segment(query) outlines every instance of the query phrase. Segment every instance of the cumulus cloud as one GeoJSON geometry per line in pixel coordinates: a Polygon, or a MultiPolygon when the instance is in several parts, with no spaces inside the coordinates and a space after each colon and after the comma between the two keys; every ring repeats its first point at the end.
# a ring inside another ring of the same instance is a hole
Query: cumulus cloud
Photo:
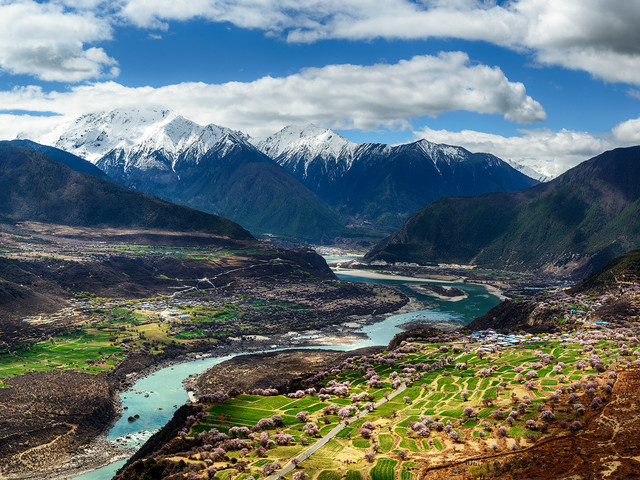
{"type": "Polygon", "coordinates": [[[614,127],[612,131],[614,138],[619,142],[626,144],[640,144],[640,117],[635,119],[632,119],[622,122],[614,127]]]}
{"type": "Polygon", "coordinates": [[[143,27],[167,27],[168,21],[201,18],[217,22],[228,22],[242,28],[261,29],[271,34],[284,35],[291,42],[312,42],[322,39],[368,40],[375,38],[400,39],[453,38],[485,41],[532,54],[539,63],[586,71],[604,80],[640,84],[640,0],[611,1],[607,0],[516,0],[499,4],[491,0],[425,0],[418,2],[407,0],[355,0],[347,2],[340,0],[312,0],[301,2],[294,0],[193,0],[185,4],[171,0],[126,0],[119,14],[128,21],[143,27]]]}
{"type": "Polygon", "coordinates": [[[102,110],[132,106],[160,106],[174,110],[200,123],[216,123],[257,135],[269,134],[287,124],[313,122],[337,128],[354,128],[369,130],[382,126],[393,128],[410,128],[409,120],[426,115],[435,116],[447,111],[463,110],[488,114],[499,114],[512,121],[527,123],[545,120],[545,112],[541,105],[529,96],[521,83],[510,82],[499,68],[471,64],[467,55],[460,52],[448,52],[433,56],[418,56],[392,64],[379,64],[364,66],[347,64],[305,69],[298,73],[283,77],[264,77],[251,82],[230,82],[222,84],[184,83],[155,88],[150,87],[130,88],[111,81],[78,86],[70,90],[45,92],[42,88],[34,86],[18,88],[0,93],[0,105],[7,109],[57,112],[70,117],[86,113],[88,108],[102,110]]]}
{"type": "Polygon", "coordinates": [[[520,130],[520,135],[508,137],[489,133],[470,130],[454,131],[425,129],[413,132],[416,138],[423,138],[432,142],[463,146],[471,151],[491,153],[502,159],[514,164],[522,165],[546,177],[551,178],[555,177],[585,160],[620,145],[620,141],[614,145],[610,138],[610,133],[601,137],[585,132],[567,130],[553,131],[548,129],[520,130]]]}
{"type": "Polygon", "coordinates": [[[267,34],[281,36],[290,42],[313,42],[324,39],[369,40],[377,38],[406,39],[450,38],[485,41],[531,55],[538,63],[585,71],[603,80],[640,84],[640,0],[611,1],[607,0],[516,0],[500,3],[490,0],[424,0],[417,2],[410,0],[307,0],[192,0],[185,2],[170,0],[120,0],[116,2],[101,0],[59,0],[47,3],[30,0],[0,0],[0,67],[10,72],[34,75],[44,80],[77,81],[118,74],[116,62],[100,48],[90,45],[112,38],[111,24],[123,22],[145,28],[167,30],[172,21],[199,19],[215,22],[227,22],[241,28],[264,30],[267,34]]]}
{"type": "Polygon", "coordinates": [[[46,81],[78,82],[87,79],[118,75],[117,62],[101,48],[86,46],[92,43],[110,39],[112,31],[108,22],[85,10],[73,12],[67,11],[64,6],[56,3],[39,3],[29,0],[14,2],[0,0],[0,68],[13,74],[23,74],[32,75],[46,81]]]}

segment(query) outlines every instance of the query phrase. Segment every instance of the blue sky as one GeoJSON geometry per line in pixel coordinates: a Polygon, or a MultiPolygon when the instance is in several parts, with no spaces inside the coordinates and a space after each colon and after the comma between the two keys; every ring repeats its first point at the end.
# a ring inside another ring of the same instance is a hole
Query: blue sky
{"type": "Polygon", "coordinates": [[[640,144],[640,1],[578,0],[516,0],[509,2],[469,0],[355,0],[346,2],[335,0],[192,0],[186,3],[175,0],[118,0],[0,1],[0,138],[13,138],[17,133],[36,138],[56,125],[92,111],[131,106],[167,107],[201,124],[216,123],[262,137],[290,123],[311,123],[335,129],[352,141],[405,142],[423,138],[440,143],[459,144],[473,151],[486,151],[552,176],[610,147],[640,144]]]}

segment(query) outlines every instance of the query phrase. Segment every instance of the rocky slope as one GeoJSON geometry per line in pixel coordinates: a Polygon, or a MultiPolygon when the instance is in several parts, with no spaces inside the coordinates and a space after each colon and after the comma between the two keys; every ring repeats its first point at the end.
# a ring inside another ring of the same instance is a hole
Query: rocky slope
{"type": "Polygon", "coordinates": [[[533,333],[569,331],[598,325],[594,322],[605,322],[612,325],[625,326],[626,322],[637,320],[640,310],[639,296],[640,290],[639,274],[640,270],[640,251],[636,250],[622,255],[614,259],[601,269],[593,273],[571,288],[544,292],[529,298],[519,298],[506,300],[475,320],[467,327],[471,330],[492,329],[514,331],[525,331],[533,333]]]}

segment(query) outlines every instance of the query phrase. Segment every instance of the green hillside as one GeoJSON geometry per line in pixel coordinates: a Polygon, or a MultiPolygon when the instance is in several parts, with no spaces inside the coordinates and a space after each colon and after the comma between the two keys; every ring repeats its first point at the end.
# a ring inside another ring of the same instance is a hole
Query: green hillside
{"type": "Polygon", "coordinates": [[[368,260],[405,261],[423,263],[437,262],[471,264],[495,268],[522,270],[542,270],[565,276],[581,276],[603,265],[612,258],[640,245],[640,184],[637,180],[640,173],[640,147],[629,147],[606,152],[577,166],[551,182],[516,192],[488,194],[475,197],[452,197],[439,199],[425,207],[407,221],[402,228],[375,247],[367,256],[368,260]]]}
{"type": "Polygon", "coordinates": [[[2,143],[0,147],[0,214],[5,220],[18,221],[36,221],[78,226],[91,226],[130,227],[187,231],[201,231],[237,239],[252,239],[250,233],[237,224],[227,219],[163,201],[74,170],[47,156],[29,149],[2,143]]]}

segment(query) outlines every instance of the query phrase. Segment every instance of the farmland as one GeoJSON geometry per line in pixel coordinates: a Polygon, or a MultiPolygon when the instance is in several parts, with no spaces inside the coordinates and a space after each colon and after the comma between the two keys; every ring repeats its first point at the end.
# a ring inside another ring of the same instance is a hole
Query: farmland
{"type": "MultiPolygon", "coordinates": [[[[228,478],[228,473],[237,470],[241,479],[265,475],[265,464],[285,466],[339,424],[344,426],[336,436],[283,478],[291,478],[294,472],[304,472],[314,479],[334,478],[362,478],[363,472],[375,479],[420,479],[423,471],[473,459],[465,468],[468,475],[481,468],[484,460],[527,450],[549,439],[578,435],[588,419],[596,415],[611,398],[618,371],[633,367],[637,339],[632,331],[611,332],[605,330],[564,336],[552,334],[529,339],[518,346],[497,347],[484,335],[448,334],[422,341],[408,340],[392,351],[348,359],[336,366],[311,378],[305,388],[286,395],[266,396],[261,388],[217,403],[205,395],[201,412],[189,421],[172,444],[172,449],[190,451],[184,459],[190,471],[199,472],[200,478],[228,478]],[[379,402],[402,387],[402,394],[372,408],[373,402],[379,402]],[[357,412],[365,414],[355,421],[357,412]]],[[[176,456],[161,461],[168,472],[179,472],[176,456]]]]}

